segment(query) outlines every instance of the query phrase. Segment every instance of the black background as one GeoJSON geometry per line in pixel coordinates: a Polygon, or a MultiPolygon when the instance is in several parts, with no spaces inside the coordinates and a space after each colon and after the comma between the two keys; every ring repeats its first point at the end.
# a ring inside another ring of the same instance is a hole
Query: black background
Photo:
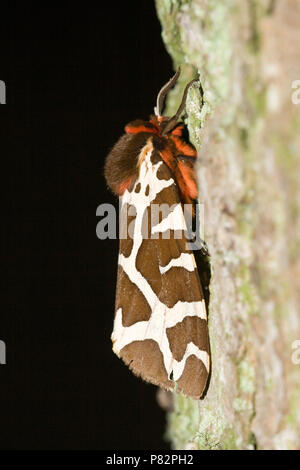
{"type": "Polygon", "coordinates": [[[7,83],[7,105],[0,106],[1,122],[1,266],[3,274],[0,326],[0,339],[5,341],[7,349],[7,365],[0,365],[0,449],[161,449],[169,447],[162,437],[165,431],[165,415],[156,402],[156,388],[135,378],[112,352],[110,337],[113,321],[118,240],[99,241],[96,237],[96,207],[103,202],[118,203],[107,190],[103,176],[104,159],[109,150],[122,133],[125,124],[134,118],[145,118],[152,112],[158,90],[172,75],[172,64],[161,39],[161,31],[152,0],[140,0],[127,2],[88,2],[77,4],[70,1],[59,4],[29,1],[1,3],[0,79],[7,83]]]}

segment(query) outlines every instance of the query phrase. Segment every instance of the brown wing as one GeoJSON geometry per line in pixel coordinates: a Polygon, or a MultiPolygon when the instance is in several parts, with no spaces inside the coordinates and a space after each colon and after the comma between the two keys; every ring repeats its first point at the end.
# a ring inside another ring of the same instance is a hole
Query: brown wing
{"type": "Polygon", "coordinates": [[[200,282],[193,253],[187,249],[184,233],[185,223],[176,185],[167,167],[153,148],[151,141],[141,150],[140,169],[138,178],[130,190],[123,195],[121,230],[127,225],[126,233],[131,232],[134,238],[120,239],[120,248],[114,330],[112,336],[114,350],[134,372],[145,380],[168,389],[173,389],[176,384],[177,389],[188,396],[199,398],[205,388],[209,372],[210,363],[206,311],[200,282]]]}

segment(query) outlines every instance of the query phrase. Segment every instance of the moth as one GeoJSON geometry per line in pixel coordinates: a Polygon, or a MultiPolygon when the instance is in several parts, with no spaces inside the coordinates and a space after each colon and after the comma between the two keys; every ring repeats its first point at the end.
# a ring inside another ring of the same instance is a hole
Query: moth
{"type": "Polygon", "coordinates": [[[187,245],[185,237],[177,235],[187,231],[183,207],[194,204],[198,194],[195,164],[197,153],[194,147],[183,138],[184,124],[178,121],[184,109],[189,88],[197,78],[187,84],[179,108],[173,117],[162,116],[162,110],[167,93],[175,84],[180,74],[179,70],[160,90],[154,112],[149,121],[137,120],[125,125],[125,132],[112,149],[106,159],[104,173],[109,188],[121,198],[120,238],[114,326],[112,336],[113,350],[135,374],[146,381],[168,390],[175,390],[195,399],[200,398],[205,390],[210,370],[210,356],[206,309],[200,280],[193,252],[187,245]],[[161,211],[153,222],[152,208],[163,207],[168,209],[161,211]]]}

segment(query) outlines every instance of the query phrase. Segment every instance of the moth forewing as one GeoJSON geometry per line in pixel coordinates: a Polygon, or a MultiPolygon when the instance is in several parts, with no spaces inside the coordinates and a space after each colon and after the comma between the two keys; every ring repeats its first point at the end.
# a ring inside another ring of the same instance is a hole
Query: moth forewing
{"type": "Polygon", "coordinates": [[[134,228],[131,240],[120,240],[119,271],[117,285],[116,314],[113,335],[114,350],[134,372],[145,380],[168,389],[173,389],[177,381],[178,389],[189,396],[200,397],[205,386],[209,368],[208,344],[205,306],[193,253],[187,250],[184,235],[186,228],[182,207],[175,182],[168,168],[160,158],[156,150],[152,148],[143,159],[138,177],[131,190],[126,190],[123,199],[123,205],[127,204],[135,214],[130,223],[134,228]],[[144,216],[151,213],[151,207],[163,205],[164,209],[160,214],[160,223],[154,218],[144,216]],[[142,225],[150,222],[150,228],[142,225]],[[180,230],[181,237],[177,237],[180,230]],[[156,238],[159,233],[162,237],[156,238]]]}
{"type": "MultiPolygon", "coordinates": [[[[114,351],[130,368],[137,375],[149,382],[170,390],[174,389],[194,398],[200,398],[206,386],[210,368],[209,346],[206,311],[201,285],[193,252],[189,248],[188,232],[182,204],[189,203],[197,197],[196,176],[194,170],[196,150],[181,138],[183,124],[176,124],[179,112],[173,118],[151,117],[150,121],[134,121],[126,126],[127,137],[120,139],[107,158],[105,173],[108,184],[121,198],[120,237],[116,299],[116,310],[112,338],[114,351]]],[[[167,85],[158,100],[160,110],[167,85]]],[[[188,89],[188,84],[179,111],[183,108],[188,89]]],[[[178,77],[178,72],[170,83],[174,83],[178,77]]]]}

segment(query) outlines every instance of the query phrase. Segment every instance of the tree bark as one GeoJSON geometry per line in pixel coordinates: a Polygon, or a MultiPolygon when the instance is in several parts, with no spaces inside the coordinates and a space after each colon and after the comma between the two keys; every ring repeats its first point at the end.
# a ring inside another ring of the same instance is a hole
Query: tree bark
{"type": "Polygon", "coordinates": [[[183,85],[199,71],[204,93],[204,105],[202,109],[199,91],[195,86],[189,93],[186,118],[191,140],[199,151],[198,164],[199,199],[205,209],[205,238],[210,253],[211,279],[210,283],[209,326],[212,357],[212,374],[208,392],[203,400],[196,401],[174,394],[174,410],[168,415],[168,435],[174,449],[300,449],[300,364],[292,360],[293,348],[300,337],[299,305],[300,253],[300,104],[294,104],[292,83],[300,78],[300,0],[226,0],[156,0],[157,12],[162,25],[162,37],[176,67],[181,64],[183,71],[180,82],[170,95],[165,114],[172,115],[182,94],[183,85]]]}

